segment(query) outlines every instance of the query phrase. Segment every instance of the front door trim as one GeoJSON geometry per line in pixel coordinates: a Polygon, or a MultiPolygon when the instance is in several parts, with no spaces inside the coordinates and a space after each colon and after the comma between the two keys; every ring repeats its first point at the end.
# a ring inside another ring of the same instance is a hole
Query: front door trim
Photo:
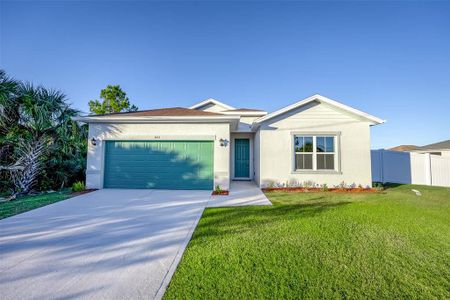
{"type": "Polygon", "coordinates": [[[233,167],[234,173],[234,179],[239,180],[239,179],[243,180],[247,180],[251,179],[251,152],[250,148],[251,148],[250,138],[244,137],[246,138],[236,137],[234,140],[233,150],[234,154],[233,161],[234,169],[233,167]],[[238,161],[239,157],[236,152],[237,147],[243,147],[243,151],[248,153],[240,153],[245,157],[238,161]],[[241,174],[236,174],[241,171],[241,174]],[[238,169],[243,168],[245,169],[238,169]],[[240,166],[237,165],[240,164],[240,166]]]}

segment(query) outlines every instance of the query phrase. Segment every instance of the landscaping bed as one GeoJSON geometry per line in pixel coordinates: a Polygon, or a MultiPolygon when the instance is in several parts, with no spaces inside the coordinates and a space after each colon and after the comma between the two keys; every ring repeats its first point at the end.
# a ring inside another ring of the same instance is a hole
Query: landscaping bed
{"type": "Polygon", "coordinates": [[[229,195],[229,191],[228,190],[224,190],[218,191],[214,190],[211,194],[212,195],[229,195]]]}
{"type": "Polygon", "coordinates": [[[86,189],[82,191],[73,192],[69,195],[72,197],[73,197],[89,193],[98,190],[96,189],[86,189]]]}
{"type": "Polygon", "coordinates": [[[309,188],[289,187],[282,187],[278,188],[263,188],[262,191],[265,192],[283,191],[286,192],[300,192],[304,193],[313,192],[322,192],[327,193],[325,192],[340,193],[371,193],[380,192],[380,190],[375,188],[329,188],[325,190],[321,188],[309,188]]]}

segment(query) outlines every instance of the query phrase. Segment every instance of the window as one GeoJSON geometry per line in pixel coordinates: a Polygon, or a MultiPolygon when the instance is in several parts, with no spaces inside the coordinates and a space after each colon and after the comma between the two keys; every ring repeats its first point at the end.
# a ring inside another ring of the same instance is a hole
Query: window
{"type": "Polygon", "coordinates": [[[325,135],[316,136],[300,135],[295,135],[294,138],[295,168],[296,171],[301,170],[336,170],[336,162],[335,164],[336,155],[335,136],[325,135]]]}

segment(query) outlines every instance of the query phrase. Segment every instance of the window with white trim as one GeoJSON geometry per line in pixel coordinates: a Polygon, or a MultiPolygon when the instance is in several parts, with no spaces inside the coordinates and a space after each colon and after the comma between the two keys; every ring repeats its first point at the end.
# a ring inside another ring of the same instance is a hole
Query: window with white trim
{"type": "Polygon", "coordinates": [[[336,170],[336,136],[332,135],[294,135],[294,167],[295,171],[307,171],[336,170]]]}

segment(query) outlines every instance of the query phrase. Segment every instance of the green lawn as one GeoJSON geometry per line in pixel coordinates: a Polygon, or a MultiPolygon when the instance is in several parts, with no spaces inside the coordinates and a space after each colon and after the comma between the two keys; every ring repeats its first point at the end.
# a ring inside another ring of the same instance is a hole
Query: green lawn
{"type": "Polygon", "coordinates": [[[266,194],[275,206],[271,207],[214,208],[206,209],[165,295],[166,299],[245,299],[263,298],[267,299],[330,298],[399,298],[450,299],[450,189],[431,187],[404,185],[374,194],[296,193],[274,192],[266,194]],[[412,192],[411,188],[419,189],[423,194],[420,198],[412,192]]]}
{"type": "Polygon", "coordinates": [[[60,201],[66,199],[70,197],[70,190],[65,191],[31,196],[25,196],[11,201],[5,202],[0,202],[0,219],[12,216],[18,214],[40,207],[60,201]]]}

